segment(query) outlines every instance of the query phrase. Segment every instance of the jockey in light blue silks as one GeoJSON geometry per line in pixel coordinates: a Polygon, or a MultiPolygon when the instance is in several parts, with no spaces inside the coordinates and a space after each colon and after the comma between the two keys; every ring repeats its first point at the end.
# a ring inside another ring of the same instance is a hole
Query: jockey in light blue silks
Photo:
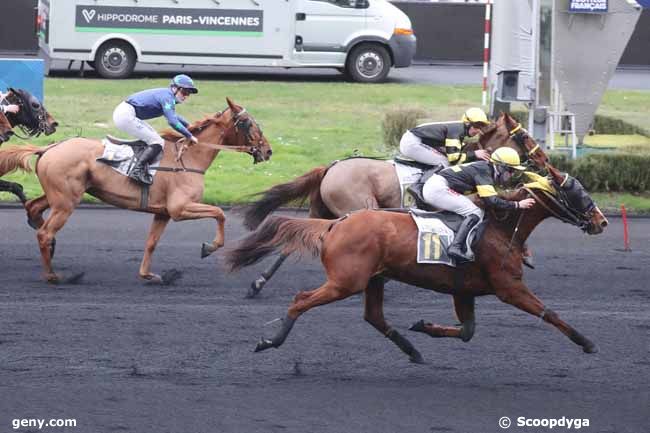
{"type": "Polygon", "coordinates": [[[196,144],[198,140],[187,130],[188,122],[174,111],[176,104],[182,103],[192,94],[198,93],[198,89],[194,85],[193,81],[189,76],[182,74],[174,77],[168,87],[145,90],[134,94],[130,96],[116,107],[113,114],[114,123],[118,129],[135,137],[145,142],[148,146],[140,155],[127,174],[132,178],[144,184],[150,185],[153,180],[147,169],[147,164],[153,162],[162,150],[165,142],[160,136],[145,120],[159,117],[164,115],[171,127],[182,134],[189,140],[196,144]]]}

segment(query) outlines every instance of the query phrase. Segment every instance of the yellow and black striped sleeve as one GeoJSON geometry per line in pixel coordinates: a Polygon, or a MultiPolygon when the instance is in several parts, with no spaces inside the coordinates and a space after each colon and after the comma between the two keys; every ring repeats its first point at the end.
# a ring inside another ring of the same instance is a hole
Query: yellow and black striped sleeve
{"type": "Polygon", "coordinates": [[[473,151],[462,152],[462,148],[463,144],[459,139],[445,139],[445,148],[447,157],[450,165],[455,165],[473,161],[475,159],[473,151]]]}

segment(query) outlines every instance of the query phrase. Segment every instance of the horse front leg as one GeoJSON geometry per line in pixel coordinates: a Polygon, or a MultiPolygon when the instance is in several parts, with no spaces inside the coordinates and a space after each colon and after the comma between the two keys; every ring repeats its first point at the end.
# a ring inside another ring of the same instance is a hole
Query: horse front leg
{"type": "Polygon", "coordinates": [[[595,344],[576,330],[560,319],[557,313],[545,307],[541,300],[534,295],[523,283],[519,282],[519,284],[515,284],[504,290],[497,290],[496,294],[502,301],[518,308],[540,318],[556,327],[572,341],[576,344],[582,347],[585,353],[595,353],[599,350],[595,344]]]}
{"type": "Polygon", "coordinates": [[[18,197],[23,205],[26,203],[27,199],[24,194],[22,185],[12,182],[0,180],[0,192],[4,191],[9,192],[18,197]]]}
{"type": "Polygon", "coordinates": [[[453,298],[455,310],[457,317],[461,323],[461,327],[453,326],[444,326],[425,322],[421,320],[413,324],[409,329],[416,332],[421,332],[435,338],[459,338],[464,342],[468,342],[473,337],[475,328],[474,297],[463,297],[455,295],[453,298]]]}
{"type": "Polygon", "coordinates": [[[180,211],[170,214],[175,221],[192,220],[206,218],[214,218],[217,222],[217,230],[215,239],[210,243],[202,243],[201,258],[205,258],[224,245],[225,239],[225,214],[221,208],[215,206],[193,202],[185,205],[180,211]]]}
{"type": "Polygon", "coordinates": [[[424,363],[422,356],[409,340],[404,337],[396,330],[389,326],[385,320],[383,310],[384,280],[382,277],[376,276],[371,278],[365,291],[364,304],[365,304],[364,313],[364,319],[386,337],[390,339],[393,343],[409,356],[410,360],[415,363],[424,363]]]}
{"type": "Polygon", "coordinates": [[[164,230],[169,222],[170,218],[168,215],[156,214],[153,220],[146,243],[143,257],[139,271],[139,278],[156,283],[164,283],[163,277],[157,274],[150,272],[151,258],[160,239],[164,230]]]}

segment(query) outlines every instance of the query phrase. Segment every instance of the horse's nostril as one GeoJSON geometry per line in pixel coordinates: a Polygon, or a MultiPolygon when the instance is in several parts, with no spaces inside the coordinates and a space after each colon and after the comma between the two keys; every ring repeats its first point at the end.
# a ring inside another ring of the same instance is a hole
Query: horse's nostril
{"type": "Polygon", "coordinates": [[[606,220],[604,221],[602,221],[600,225],[603,229],[604,228],[608,226],[608,221],[606,220]]]}
{"type": "Polygon", "coordinates": [[[272,155],[272,151],[270,148],[267,152],[267,155],[270,157],[272,155]]]}

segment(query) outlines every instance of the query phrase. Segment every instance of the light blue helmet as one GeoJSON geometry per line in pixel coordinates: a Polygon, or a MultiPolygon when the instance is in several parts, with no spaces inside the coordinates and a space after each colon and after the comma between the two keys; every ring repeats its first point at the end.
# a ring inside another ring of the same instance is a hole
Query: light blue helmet
{"type": "Polygon", "coordinates": [[[198,89],[194,85],[193,80],[187,75],[183,74],[179,74],[174,77],[171,82],[169,86],[176,86],[176,87],[188,90],[191,94],[198,94],[198,89]]]}

